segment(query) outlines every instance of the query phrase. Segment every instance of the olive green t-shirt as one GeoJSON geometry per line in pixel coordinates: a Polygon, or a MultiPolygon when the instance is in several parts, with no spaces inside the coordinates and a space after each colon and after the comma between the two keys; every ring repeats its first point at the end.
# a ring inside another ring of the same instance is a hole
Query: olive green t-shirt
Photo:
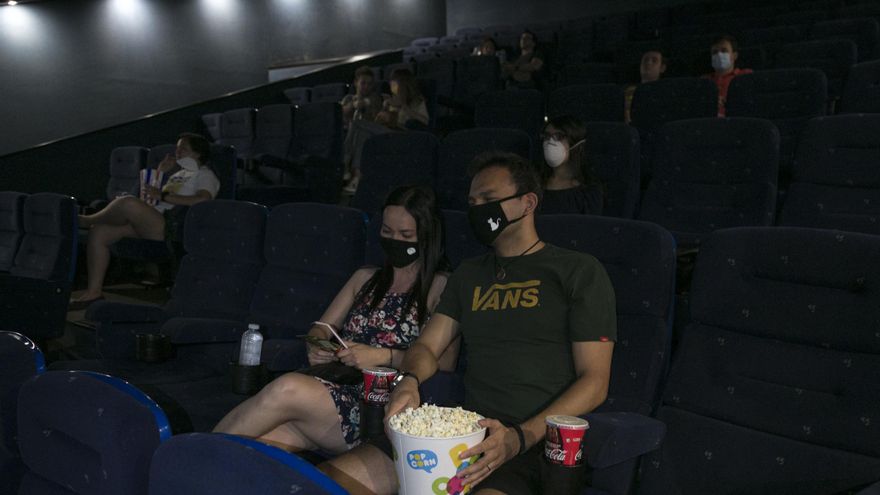
{"type": "Polygon", "coordinates": [[[548,245],[532,254],[516,258],[497,258],[491,253],[464,261],[451,276],[436,311],[457,320],[468,356],[465,377],[465,406],[488,417],[510,421],[521,422],[537,414],[569,387],[576,377],[572,357],[572,341],[616,341],[616,309],[613,289],[603,266],[593,256],[548,245]],[[496,280],[497,266],[503,266],[507,276],[502,280],[496,280]]]}

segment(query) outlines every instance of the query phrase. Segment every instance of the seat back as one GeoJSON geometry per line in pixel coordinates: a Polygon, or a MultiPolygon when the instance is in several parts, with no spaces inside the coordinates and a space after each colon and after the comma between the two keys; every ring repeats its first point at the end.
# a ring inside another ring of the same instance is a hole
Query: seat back
{"type": "Polygon", "coordinates": [[[328,305],[355,270],[363,264],[365,240],[363,213],[352,208],[314,203],[289,203],[273,207],[268,220],[264,252],[266,263],[261,272],[250,304],[249,317],[259,324],[274,338],[291,337],[307,332],[312,322],[319,319],[328,305]]]}
{"type": "Polygon", "coordinates": [[[256,115],[256,131],[252,149],[252,156],[267,155],[283,159],[287,158],[294,133],[294,107],[288,104],[276,104],[263,106],[256,115]]]}
{"type": "Polygon", "coordinates": [[[301,87],[297,87],[295,88],[289,88],[283,91],[283,93],[290,103],[294,105],[299,105],[311,102],[311,88],[301,87]]]}
{"type": "Polygon", "coordinates": [[[559,77],[559,84],[562,86],[585,85],[608,84],[616,84],[620,78],[620,67],[612,63],[567,63],[562,68],[559,77]]]}
{"type": "Polygon", "coordinates": [[[438,140],[431,133],[410,131],[408,132],[379,134],[368,139],[364,144],[361,162],[361,178],[357,190],[350,204],[372,215],[380,209],[385,197],[391,190],[399,186],[410,184],[433,184],[436,171],[438,140]]]}
{"type": "Polygon", "coordinates": [[[869,281],[880,279],[880,239],[876,236],[797,228],[734,228],[712,234],[703,245],[697,258],[691,293],[691,324],[685,329],[664,392],[658,418],[668,425],[663,445],[643,462],[640,494],[755,493],[788,493],[811,494],[844,493],[877,481],[880,471],[880,432],[874,423],[880,412],[880,384],[874,377],[880,375],[880,340],[877,336],[877,322],[880,317],[880,288],[869,281]]]}
{"type": "Polygon", "coordinates": [[[29,471],[22,483],[20,494],[68,493],[104,495],[119,494],[146,495],[151,457],[159,444],[172,436],[168,420],[161,408],[150,398],[123,380],[98,373],[52,371],[33,377],[21,387],[18,408],[19,443],[23,460],[29,471]]]}
{"type": "Polygon", "coordinates": [[[470,183],[468,168],[475,157],[484,152],[497,151],[515,153],[527,159],[531,156],[531,140],[526,132],[515,129],[468,129],[451,133],[444,138],[438,151],[438,162],[436,187],[438,203],[441,208],[463,210],[467,208],[467,199],[470,183]]]}
{"type": "Polygon", "coordinates": [[[298,106],[294,116],[294,141],[291,147],[290,157],[296,159],[306,156],[313,156],[336,163],[342,163],[342,125],[341,108],[337,101],[329,102],[310,103],[298,106]]]}
{"type": "Polygon", "coordinates": [[[839,105],[839,113],[880,113],[880,60],[855,65],[851,67],[839,105]]]}
{"type": "Polygon", "coordinates": [[[445,246],[445,253],[453,269],[457,267],[462,260],[481,255],[486,252],[488,248],[474,238],[466,212],[455,210],[442,210],[444,226],[445,246]]]}
{"type": "Polygon", "coordinates": [[[487,92],[477,97],[474,115],[475,127],[492,128],[519,129],[525,132],[533,139],[537,138],[544,123],[544,97],[540,91],[530,89],[526,90],[517,89],[487,92]]]}
{"type": "Polygon", "coordinates": [[[828,80],[828,97],[833,98],[839,97],[850,67],[857,62],[857,47],[853,41],[845,39],[827,40],[823,39],[783,45],[776,54],[775,63],[775,68],[815,68],[824,72],[828,80]]]}
{"type": "Polygon", "coordinates": [[[860,62],[877,59],[880,55],[880,26],[875,18],[860,18],[858,19],[844,19],[819,22],[813,25],[810,36],[814,39],[843,39],[853,41],[857,47],[857,57],[860,62]]]}
{"type": "Polygon", "coordinates": [[[110,177],[106,190],[106,197],[109,201],[123,194],[138,196],[140,188],[140,170],[145,168],[147,161],[148,149],[143,147],[129,146],[115,148],[110,155],[109,173],[110,177]]]}
{"type": "Polygon", "coordinates": [[[434,80],[436,84],[436,91],[440,103],[448,103],[450,99],[454,96],[455,80],[455,70],[456,64],[454,60],[446,58],[435,58],[419,62],[417,66],[417,72],[420,78],[434,80]]]}
{"type": "Polygon", "coordinates": [[[240,108],[224,112],[221,121],[221,138],[218,142],[221,144],[233,146],[237,153],[238,158],[245,160],[250,158],[254,137],[255,120],[256,110],[253,108],[240,108]]]}
{"type": "Polygon", "coordinates": [[[455,100],[467,106],[474,106],[479,95],[498,89],[500,82],[500,64],[498,58],[494,56],[468,56],[458,60],[456,64],[456,71],[455,100]]]}
{"type": "Polygon", "coordinates": [[[322,102],[327,102],[338,103],[349,92],[349,85],[345,83],[329,83],[312,87],[311,96],[311,102],[315,103],[322,102]]]}
{"type": "Polygon", "coordinates": [[[660,383],[667,367],[671,334],[671,320],[674,296],[675,258],[675,243],[669,232],[654,224],[629,220],[570,214],[538,216],[537,226],[541,239],[560,247],[590,254],[602,263],[614,287],[617,312],[618,336],[614,352],[608,398],[599,408],[600,412],[623,411],[650,414],[658,397],[660,383]]]}
{"type": "Polygon", "coordinates": [[[74,275],[77,239],[77,206],[74,198],[54,193],[36,193],[28,196],[24,201],[23,216],[24,234],[13,265],[9,270],[10,274],[21,277],[43,280],[71,282],[74,275]]]}
{"type": "Polygon", "coordinates": [[[827,117],[814,119],[807,123],[801,138],[793,171],[793,176],[778,223],[784,225],[833,229],[860,232],[871,234],[880,234],[880,114],[855,114],[827,117]]]}
{"type": "Polygon", "coordinates": [[[263,264],[263,248],[267,211],[265,207],[251,203],[226,200],[213,200],[199,203],[189,208],[184,229],[184,247],[187,253],[181,260],[170,299],[164,307],[168,317],[179,316],[218,318],[242,321],[247,315],[255,284],[263,264]]]}
{"type": "Polygon", "coordinates": [[[154,495],[214,495],[220,493],[283,493],[300,492],[310,494],[344,495],[349,493],[304,459],[273,446],[250,439],[231,435],[202,433],[193,433],[177,436],[161,445],[155,454],[150,471],[149,494],[154,495]],[[233,464],[236,469],[228,469],[233,464]]]}
{"type": "Polygon", "coordinates": [[[604,194],[603,216],[609,216],[623,218],[633,218],[636,213],[640,195],[640,172],[639,167],[640,143],[637,129],[620,122],[591,122],[586,124],[585,147],[588,162],[603,186],[604,194]]]}
{"type": "Polygon", "coordinates": [[[33,376],[45,372],[45,361],[43,353],[32,340],[19,333],[7,331],[0,331],[0,458],[5,451],[6,456],[18,456],[17,431],[17,411],[18,395],[21,385],[33,376]]]}
{"type": "Polygon", "coordinates": [[[175,156],[176,148],[176,143],[167,143],[164,144],[152,146],[149,150],[147,157],[146,168],[156,169],[161,161],[168,155],[175,156]]]}
{"type": "Polygon", "coordinates": [[[220,113],[211,113],[202,115],[201,120],[211,140],[216,141],[222,138],[221,130],[222,114],[220,113]]]}
{"type": "Polygon", "coordinates": [[[227,145],[212,143],[210,147],[211,158],[209,164],[220,182],[220,187],[215,199],[235,199],[236,189],[237,159],[236,151],[234,147],[227,145]]]}
{"type": "Polygon", "coordinates": [[[624,114],[624,98],[623,89],[617,84],[581,84],[562,87],[552,91],[548,96],[547,115],[552,118],[557,116],[569,114],[574,116],[584,122],[622,122],[624,114]]]}
{"type": "Polygon", "coordinates": [[[1,191],[0,196],[0,272],[7,272],[12,268],[21,240],[24,234],[23,217],[24,202],[27,195],[23,193],[8,191],[1,191]]]}
{"type": "Polygon", "coordinates": [[[681,245],[696,246],[704,235],[721,228],[748,225],[772,225],[775,216],[776,186],[778,163],[779,133],[771,122],[762,119],[740,118],[679,120],[665,125],[659,133],[660,146],[654,158],[656,166],[653,177],[643,198],[639,219],[655,222],[672,231],[681,245]]]}

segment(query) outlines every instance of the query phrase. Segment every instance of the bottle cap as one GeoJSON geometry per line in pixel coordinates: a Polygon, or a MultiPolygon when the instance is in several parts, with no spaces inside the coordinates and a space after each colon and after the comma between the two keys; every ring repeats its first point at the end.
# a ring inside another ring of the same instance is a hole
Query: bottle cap
{"type": "Polygon", "coordinates": [[[248,329],[251,330],[257,330],[260,328],[259,324],[253,323],[249,324],[248,325],[248,329]]]}

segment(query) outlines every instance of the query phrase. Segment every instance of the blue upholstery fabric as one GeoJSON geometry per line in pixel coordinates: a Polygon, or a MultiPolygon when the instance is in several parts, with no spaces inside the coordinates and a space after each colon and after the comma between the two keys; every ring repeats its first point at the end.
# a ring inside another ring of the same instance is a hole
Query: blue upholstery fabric
{"type": "Polygon", "coordinates": [[[2,191],[0,195],[0,272],[7,272],[12,268],[19,245],[24,234],[23,219],[23,213],[24,201],[27,195],[23,193],[8,191],[2,191]]]}
{"type": "Polygon", "coordinates": [[[311,96],[311,102],[329,102],[338,103],[349,92],[348,84],[344,83],[329,83],[312,87],[311,96]]]}
{"type": "Polygon", "coordinates": [[[513,129],[470,129],[451,133],[444,138],[439,149],[436,186],[438,202],[442,208],[464,210],[467,206],[467,197],[470,186],[468,168],[475,157],[483,152],[498,151],[515,153],[527,159],[531,156],[531,140],[525,132],[513,129]]]}
{"type": "Polygon", "coordinates": [[[267,105],[259,109],[256,118],[256,131],[251,154],[256,158],[267,155],[283,159],[288,156],[293,135],[294,113],[293,105],[285,104],[277,104],[273,105],[267,105]]]}
{"type": "Polygon", "coordinates": [[[343,144],[341,108],[337,101],[304,104],[297,107],[294,118],[294,139],[288,159],[306,167],[306,180],[313,201],[337,203],[336,192],[340,189],[342,178],[342,162],[343,144]]]}
{"type": "Polygon", "coordinates": [[[880,234],[880,115],[853,114],[813,119],[808,123],[803,133],[793,171],[793,181],[786,196],[779,223],[784,225],[834,229],[875,234],[880,234]]]}
{"type": "Polygon", "coordinates": [[[634,458],[658,448],[665,434],[665,425],[661,422],[643,415],[627,412],[615,413],[594,413],[583,416],[588,420],[589,426],[584,439],[584,453],[589,466],[596,469],[608,468],[618,464],[622,461],[634,458]]]}
{"type": "Polygon", "coordinates": [[[173,156],[175,155],[176,145],[175,143],[167,143],[165,144],[155,145],[150,148],[148,153],[146,167],[149,168],[156,169],[165,156],[169,155],[173,156]]]}
{"type": "Polygon", "coordinates": [[[72,279],[76,249],[76,216],[77,210],[75,201],[72,197],[51,193],[35,193],[25,199],[23,213],[24,236],[10,271],[11,275],[47,280],[68,280],[72,279]]]}
{"type": "Polygon", "coordinates": [[[641,142],[641,154],[640,169],[643,185],[647,184],[652,175],[653,165],[651,161],[658,147],[662,146],[655,135],[665,123],[677,120],[716,116],[718,111],[718,93],[716,85],[707,79],[697,78],[666,78],[657,81],[638,85],[634,94],[631,109],[631,123],[638,129],[641,142]]]}
{"type": "Polygon", "coordinates": [[[233,146],[236,150],[237,154],[240,159],[248,159],[251,155],[251,147],[253,143],[254,135],[255,108],[239,108],[224,112],[221,121],[221,138],[217,143],[233,146]]]}
{"type": "MultiPolygon", "coordinates": [[[[19,333],[6,331],[0,331],[0,456],[18,456],[17,435],[17,411],[18,393],[22,383],[32,377],[45,371],[45,361],[41,351],[34,342],[19,333]]],[[[0,488],[4,488],[1,480],[0,482],[0,488]]]]}
{"type": "Polygon", "coordinates": [[[591,122],[586,124],[586,133],[585,144],[588,163],[592,165],[593,171],[604,186],[604,203],[602,212],[603,216],[630,218],[635,216],[640,194],[640,142],[638,132],[635,128],[622,123],[608,122],[591,122]]]}
{"type": "Polygon", "coordinates": [[[225,199],[230,200],[235,199],[236,191],[236,179],[237,163],[236,150],[232,146],[213,143],[210,148],[211,158],[209,164],[220,182],[220,188],[215,199],[225,199]]]}
{"type": "Polygon", "coordinates": [[[658,418],[667,423],[668,431],[662,449],[643,463],[642,493],[791,493],[814,494],[839,493],[880,480],[880,433],[873,423],[880,412],[880,385],[875,378],[880,372],[880,336],[877,332],[880,291],[873,281],[880,277],[880,241],[876,236],[797,228],[733,228],[713,234],[701,248],[694,274],[691,305],[692,323],[686,328],[664,394],[658,418]]]}
{"type": "Polygon", "coordinates": [[[760,28],[747,30],[743,32],[739,39],[740,44],[744,46],[755,46],[759,45],[774,48],[786,43],[791,43],[798,42],[803,40],[803,35],[798,28],[791,26],[775,26],[777,27],[760,28]]]}
{"type": "Polygon", "coordinates": [[[283,92],[285,96],[291,104],[295,105],[299,105],[311,102],[311,88],[301,87],[287,89],[283,92]]]}
{"type": "Polygon", "coordinates": [[[872,113],[880,113],[880,61],[873,61],[855,65],[851,67],[840,102],[840,113],[853,113],[857,112],[872,113]]]}
{"type": "Polygon", "coordinates": [[[823,73],[816,69],[796,68],[778,70],[762,71],[735,77],[729,88],[726,112],[728,117],[754,117],[772,120],[780,132],[780,146],[781,168],[787,176],[800,134],[807,120],[825,114],[827,95],[827,80],[823,73]]]}
{"type": "Polygon", "coordinates": [[[380,209],[387,194],[396,187],[409,184],[419,184],[430,185],[433,181],[436,171],[438,140],[431,133],[410,131],[375,135],[366,141],[363,148],[361,167],[361,179],[356,193],[351,202],[351,206],[363,210],[372,215],[380,209]]]}
{"type": "Polygon", "coordinates": [[[876,60],[880,55],[880,27],[877,20],[869,18],[862,18],[858,19],[844,19],[819,22],[812,26],[811,35],[812,39],[843,39],[850,40],[856,43],[857,47],[858,61],[876,60]]]}
{"type": "Polygon", "coordinates": [[[207,133],[212,141],[216,141],[222,138],[221,131],[222,113],[210,113],[202,115],[201,119],[207,133]]]}
{"type": "Polygon", "coordinates": [[[559,88],[549,93],[547,107],[547,116],[552,117],[568,114],[572,115],[584,122],[622,122],[624,113],[624,96],[622,87],[615,84],[578,84],[559,88]]]}
{"type": "Polygon", "coordinates": [[[355,270],[363,264],[365,239],[364,215],[359,211],[339,206],[308,203],[279,205],[270,212],[263,255],[267,262],[260,275],[249,310],[249,320],[261,324],[269,336],[277,338],[289,338],[306,332],[314,321],[320,318],[327,306],[355,270]]]}
{"type": "Polygon", "coordinates": [[[151,399],[127,383],[112,377],[81,372],[48,372],[31,379],[22,386],[18,404],[19,438],[22,458],[30,471],[35,475],[78,494],[146,494],[150,459],[161,442],[171,436],[165,415],[151,399]]]}
{"type": "Polygon", "coordinates": [[[111,200],[120,195],[127,194],[135,196],[139,196],[140,182],[139,172],[146,166],[148,149],[143,147],[129,146],[116,148],[111,152],[109,170],[110,178],[107,185],[106,194],[106,199],[111,200]]]}
{"type": "Polygon", "coordinates": [[[454,95],[455,83],[455,61],[448,58],[433,58],[418,63],[417,68],[419,78],[435,80],[438,99],[440,104],[449,104],[454,95]]]}
{"type": "Polygon", "coordinates": [[[462,260],[483,254],[489,248],[477,241],[473,234],[465,212],[454,210],[443,210],[442,213],[444,222],[445,248],[446,255],[454,270],[462,260]]]}
{"type": "Polygon", "coordinates": [[[692,247],[699,244],[704,235],[721,228],[748,225],[771,225],[775,219],[776,186],[778,163],[779,134],[773,123],[761,119],[737,118],[693,119],[669,123],[661,129],[660,146],[654,158],[656,166],[654,176],[643,198],[639,218],[657,223],[672,231],[681,246],[692,247]]]}
{"type": "Polygon", "coordinates": [[[850,40],[839,39],[837,40],[817,40],[783,45],[776,54],[775,64],[776,68],[815,68],[824,72],[828,80],[828,95],[832,98],[839,97],[849,69],[857,60],[857,48],[855,43],[850,40]]]}
{"type": "MultiPolygon", "coordinates": [[[[612,84],[616,83],[619,78],[620,69],[616,64],[608,63],[570,63],[563,66],[559,76],[560,84],[564,86],[579,85],[612,84]]],[[[578,56],[582,57],[583,53],[578,53],[578,56]]]]}
{"type": "Polygon", "coordinates": [[[493,56],[472,56],[462,58],[457,61],[456,70],[455,100],[463,105],[471,108],[475,105],[477,97],[484,93],[492,91],[498,88],[500,83],[500,66],[498,58],[493,56]]]}
{"type": "Polygon", "coordinates": [[[252,440],[228,435],[194,433],[175,437],[161,446],[156,452],[150,471],[150,495],[228,495],[246,493],[291,493],[343,495],[348,493],[329,478],[303,459],[277,448],[252,440]],[[236,469],[228,469],[233,464],[236,469]]]}
{"type": "Polygon", "coordinates": [[[487,92],[477,97],[474,117],[475,127],[492,128],[521,129],[534,139],[538,136],[544,124],[544,95],[538,90],[518,90],[512,89],[508,90],[487,92]]]}

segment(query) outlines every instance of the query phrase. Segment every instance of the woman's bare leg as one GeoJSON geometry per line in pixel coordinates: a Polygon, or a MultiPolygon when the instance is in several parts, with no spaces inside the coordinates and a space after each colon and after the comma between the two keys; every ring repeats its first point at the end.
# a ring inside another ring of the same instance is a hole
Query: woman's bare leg
{"type": "Polygon", "coordinates": [[[321,464],[317,467],[353,495],[378,495],[393,494],[397,492],[398,484],[393,461],[376,447],[372,445],[364,444],[340,456],[321,464]]]}
{"type": "Polygon", "coordinates": [[[347,447],[344,440],[336,407],[326,387],[313,377],[295,373],[287,373],[267,385],[256,395],[236,407],[217,424],[214,431],[250,437],[279,446],[290,451],[308,450],[317,448],[338,453],[346,451],[347,447]]]}

